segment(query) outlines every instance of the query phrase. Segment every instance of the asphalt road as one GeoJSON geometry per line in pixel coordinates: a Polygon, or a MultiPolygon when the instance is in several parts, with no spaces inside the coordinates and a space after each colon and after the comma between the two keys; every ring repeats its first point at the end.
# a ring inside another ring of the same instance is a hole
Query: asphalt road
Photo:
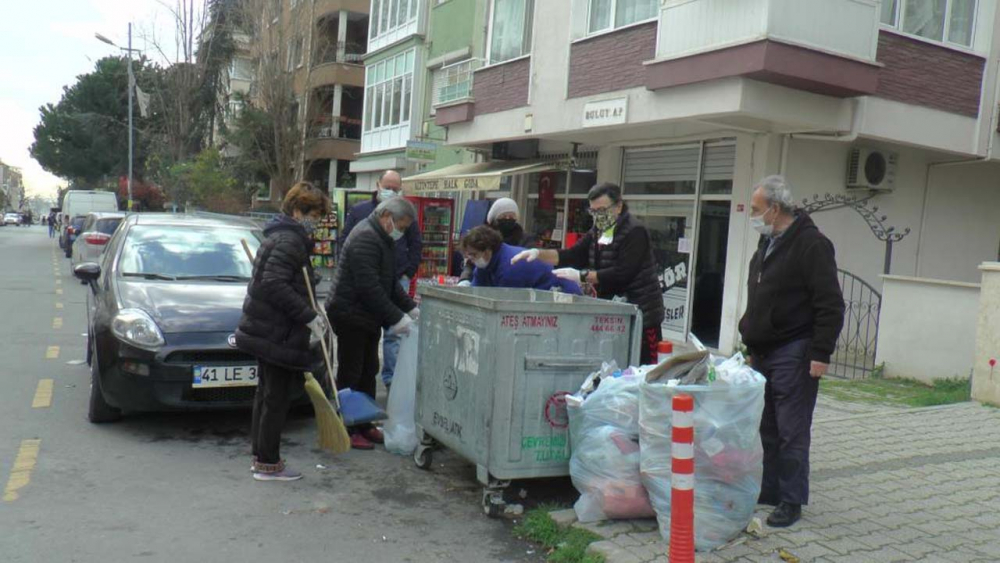
{"type": "MultiPolygon", "coordinates": [[[[301,417],[288,420],[282,453],[306,478],[295,483],[260,483],[251,479],[248,434],[250,413],[136,415],[110,425],[91,425],[86,419],[90,369],[85,365],[86,289],[71,277],[69,264],[42,226],[0,228],[0,486],[5,492],[0,504],[0,562],[180,561],[439,562],[542,561],[535,547],[512,538],[509,521],[488,520],[482,513],[474,468],[451,454],[437,453],[431,473],[418,470],[410,459],[377,450],[334,457],[315,449],[314,420],[301,417]],[[46,380],[51,380],[51,400],[46,402],[46,380]]],[[[566,491],[568,480],[554,485],[560,495],[566,491]]],[[[548,484],[536,484],[547,494],[548,484]]]]}

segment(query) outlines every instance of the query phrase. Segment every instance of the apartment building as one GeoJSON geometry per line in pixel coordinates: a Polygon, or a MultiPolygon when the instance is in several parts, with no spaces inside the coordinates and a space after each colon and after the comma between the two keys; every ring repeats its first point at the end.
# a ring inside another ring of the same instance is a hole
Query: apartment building
{"type": "Polygon", "coordinates": [[[365,111],[359,158],[351,164],[351,171],[358,174],[358,189],[372,190],[383,170],[393,169],[407,175],[475,161],[475,154],[460,147],[449,147],[445,129],[435,123],[435,106],[468,97],[472,82],[472,72],[482,64],[485,50],[485,27],[473,25],[487,15],[485,2],[473,0],[372,0],[365,85],[365,111]]]}
{"type": "Polygon", "coordinates": [[[22,180],[22,174],[19,168],[6,164],[0,161],[0,188],[3,194],[3,199],[2,203],[3,207],[0,211],[19,210],[22,201],[24,197],[24,188],[22,180]]]}
{"type": "MultiPolygon", "coordinates": [[[[594,180],[620,183],[632,212],[651,228],[668,312],[664,333],[680,341],[692,334],[726,353],[738,345],[737,322],[745,306],[747,264],[758,240],[748,225],[749,198],[755,182],[770,174],[783,173],[836,247],[850,309],[843,348],[859,351],[868,371],[874,364],[877,340],[895,332],[879,326],[880,300],[915,294],[943,307],[976,299],[980,263],[997,260],[1000,249],[1000,165],[998,161],[998,13],[997,0],[505,0],[484,0],[486,9],[467,25],[485,28],[484,65],[474,70],[468,97],[435,105],[435,123],[445,128],[448,145],[476,150],[496,161],[416,175],[403,182],[408,190],[495,189],[498,184],[527,209],[526,228],[557,245],[570,244],[587,225],[585,191],[594,180]]],[[[937,319],[944,334],[953,322],[937,319]]],[[[968,374],[966,366],[942,375],[968,374]]]]}

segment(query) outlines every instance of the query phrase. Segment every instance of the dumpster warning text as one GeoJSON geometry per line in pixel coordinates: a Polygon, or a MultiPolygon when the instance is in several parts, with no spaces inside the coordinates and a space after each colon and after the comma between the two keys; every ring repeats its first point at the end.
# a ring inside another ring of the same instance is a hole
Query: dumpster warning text
{"type": "Polygon", "coordinates": [[[569,454],[567,446],[567,436],[565,434],[553,436],[527,436],[522,438],[521,445],[522,452],[529,452],[534,453],[536,462],[555,461],[565,461],[569,460],[569,454]]]}
{"type": "Polygon", "coordinates": [[[548,329],[558,329],[558,315],[526,315],[502,315],[500,327],[513,330],[525,328],[548,329]]]}

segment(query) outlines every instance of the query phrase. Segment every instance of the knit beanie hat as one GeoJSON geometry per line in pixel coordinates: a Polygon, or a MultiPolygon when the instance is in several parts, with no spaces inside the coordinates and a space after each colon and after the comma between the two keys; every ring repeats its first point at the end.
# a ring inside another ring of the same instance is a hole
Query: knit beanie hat
{"type": "Polygon", "coordinates": [[[505,213],[513,213],[519,216],[519,210],[516,202],[510,198],[502,198],[494,202],[488,211],[487,220],[488,223],[493,223],[496,218],[505,213]]]}

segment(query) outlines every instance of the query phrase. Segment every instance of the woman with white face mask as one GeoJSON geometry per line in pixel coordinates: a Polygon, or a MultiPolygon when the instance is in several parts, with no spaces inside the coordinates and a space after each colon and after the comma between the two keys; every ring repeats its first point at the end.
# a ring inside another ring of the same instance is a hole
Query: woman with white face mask
{"type": "Polygon", "coordinates": [[[511,265],[511,259],[525,249],[504,243],[501,234],[491,227],[484,225],[470,230],[463,238],[460,244],[461,250],[466,259],[474,265],[472,287],[490,287],[531,288],[545,290],[556,288],[566,293],[581,294],[581,289],[578,283],[556,277],[551,266],[542,262],[519,262],[511,265]]]}

